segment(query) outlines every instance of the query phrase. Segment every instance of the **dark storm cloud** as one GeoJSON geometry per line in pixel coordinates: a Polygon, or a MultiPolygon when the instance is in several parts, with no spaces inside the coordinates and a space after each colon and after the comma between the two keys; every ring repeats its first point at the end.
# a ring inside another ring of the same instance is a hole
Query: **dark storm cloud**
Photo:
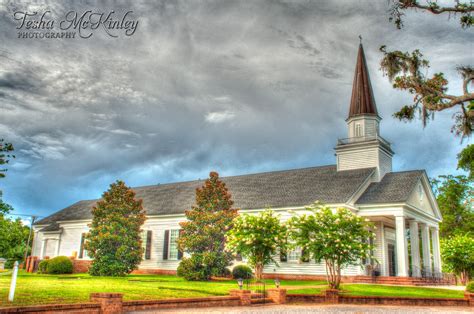
{"type": "Polygon", "coordinates": [[[382,134],[394,144],[396,170],[426,168],[432,176],[455,170],[455,155],[462,146],[450,133],[451,113],[441,113],[424,131],[418,123],[402,124],[390,117],[398,107],[410,101],[410,96],[394,90],[379,71],[380,45],[403,50],[421,49],[432,62],[432,68],[445,73],[452,82],[453,94],[461,87],[453,64],[472,63],[468,40],[470,34],[458,28],[458,22],[420,13],[408,14],[404,30],[398,31],[387,20],[387,2],[356,1],[352,2],[303,1],[154,1],[129,4],[113,2],[49,2],[30,4],[11,2],[0,10],[0,42],[6,43],[0,52],[0,135],[15,144],[17,157],[1,187],[6,199],[21,212],[49,213],[80,199],[95,198],[113,181],[120,178],[133,186],[203,178],[213,169],[227,175],[335,163],[333,148],[338,137],[346,137],[346,119],[358,43],[358,34],[362,34],[376,99],[382,118],[382,134]],[[140,24],[132,37],[115,39],[99,32],[87,40],[19,40],[10,14],[16,9],[27,10],[51,10],[56,16],[71,10],[93,9],[122,12],[132,9],[140,24]]]}

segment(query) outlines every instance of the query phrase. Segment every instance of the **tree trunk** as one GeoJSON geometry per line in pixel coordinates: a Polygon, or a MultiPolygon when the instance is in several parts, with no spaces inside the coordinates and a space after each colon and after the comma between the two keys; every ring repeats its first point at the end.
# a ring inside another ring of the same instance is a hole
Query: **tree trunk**
{"type": "Polygon", "coordinates": [[[339,288],[341,280],[341,270],[340,265],[337,265],[337,270],[336,274],[335,283],[334,289],[338,289],[339,291],[339,288]]]}
{"type": "Polygon", "coordinates": [[[261,263],[257,263],[255,266],[255,276],[257,280],[261,280],[263,275],[263,265],[261,263]]]}

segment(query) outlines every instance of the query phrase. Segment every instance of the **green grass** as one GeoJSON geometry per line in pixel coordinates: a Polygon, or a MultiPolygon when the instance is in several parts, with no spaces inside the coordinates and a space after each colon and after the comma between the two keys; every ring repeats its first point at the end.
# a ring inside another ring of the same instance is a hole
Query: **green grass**
{"type": "MultiPolygon", "coordinates": [[[[411,297],[449,298],[464,298],[464,291],[451,290],[439,288],[428,288],[418,287],[398,286],[376,285],[370,284],[343,284],[341,288],[346,295],[359,296],[388,296],[411,297]]],[[[317,288],[311,288],[292,290],[287,292],[291,294],[315,294],[323,292],[327,287],[319,287],[317,288]]]]}
{"type": "MultiPolygon", "coordinates": [[[[189,282],[176,276],[156,275],[131,275],[124,277],[94,277],[86,274],[64,275],[51,275],[31,274],[21,271],[18,277],[14,303],[9,303],[7,300],[11,276],[0,276],[0,307],[19,305],[30,305],[60,303],[75,303],[88,301],[90,292],[113,292],[124,293],[124,300],[137,300],[196,297],[227,295],[231,289],[239,289],[235,280],[227,280],[208,282],[189,282]]],[[[289,281],[281,280],[281,286],[308,286],[324,283],[312,281],[289,281]]],[[[275,286],[273,280],[266,280],[267,289],[275,286]]]]}
{"type": "MultiPolygon", "coordinates": [[[[11,275],[0,276],[0,307],[61,303],[70,303],[87,302],[91,292],[113,292],[124,293],[124,300],[136,300],[197,297],[228,295],[230,290],[239,288],[235,280],[224,280],[208,282],[189,282],[176,276],[156,275],[131,275],[124,277],[93,277],[86,274],[64,275],[51,275],[31,274],[20,271],[18,278],[14,303],[9,303],[7,299],[10,283],[11,275]]],[[[413,287],[389,286],[362,284],[346,284],[341,287],[349,295],[435,297],[463,298],[463,292],[444,289],[413,287]]],[[[295,281],[281,280],[281,287],[289,289],[288,293],[303,293],[310,294],[319,293],[326,289],[324,281],[295,281]]],[[[267,288],[274,288],[274,280],[265,280],[267,288]]]]}

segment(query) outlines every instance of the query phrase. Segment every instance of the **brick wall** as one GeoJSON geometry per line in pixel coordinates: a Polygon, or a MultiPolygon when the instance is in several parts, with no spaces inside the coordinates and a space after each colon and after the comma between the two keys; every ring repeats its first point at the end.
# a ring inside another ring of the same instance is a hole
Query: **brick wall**
{"type": "Polygon", "coordinates": [[[92,262],[93,261],[87,260],[80,260],[72,258],[71,259],[71,260],[73,264],[73,273],[87,273],[92,262]]]}
{"type": "MultiPolygon", "coordinates": [[[[38,313],[47,314],[68,312],[69,313],[88,313],[107,314],[127,312],[171,308],[188,308],[251,305],[251,292],[248,290],[232,290],[230,296],[154,300],[123,301],[123,295],[119,293],[92,293],[90,297],[91,303],[46,305],[39,306],[19,307],[0,308],[0,313],[38,313]]],[[[412,298],[404,297],[348,296],[342,295],[334,290],[329,291],[324,295],[292,294],[287,294],[285,289],[269,289],[271,300],[277,304],[290,303],[324,303],[386,305],[421,306],[474,306],[474,294],[466,293],[464,299],[412,298]]]]}
{"type": "Polygon", "coordinates": [[[155,300],[133,301],[127,301],[123,302],[123,308],[124,312],[140,311],[147,310],[161,309],[168,308],[189,308],[208,307],[231,306],[240,306],[240,298],[233,296],[224,296],[222,297],[215,297],[195,298],[175,299],[155,300]]]}
{"type": "Polygon", "coordinates": [[[162,275],[175,275],[177,274],[176,270],[155,269],[154,269],[137,269],[132,272],[132,274],[145,274],[162,275]]]}
{"type": "Polygon", "coordinates": [[[466,306],[464,307],[472,306],[467,295],[464,299],[456,298],[427,298],[405,297],[393,297],[371,296],[348,296],[341,294],[337,296],[333,293],[330,295],[325,295],[293,294],[288,294],[286,297],[287,303],[307,303],[354,304],[386,305],[422,306],[466,306]]]}

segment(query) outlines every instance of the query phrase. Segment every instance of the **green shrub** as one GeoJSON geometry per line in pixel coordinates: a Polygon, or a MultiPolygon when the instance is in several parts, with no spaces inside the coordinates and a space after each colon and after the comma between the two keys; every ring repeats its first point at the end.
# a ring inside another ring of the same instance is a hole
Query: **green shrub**
{"type": "Polygon", "coordinates": [[[468,283],[466,287],[466,291],[473,293],[474,293],[474,281],[472,281],[468,283]]]}
{"type": "Polygon", "coordinates": [[[232,273],[233,278],[236,279],[242,278],[243,279],[250,279],[252,276],[252,270],[249,266],[245,265],[238,265],[233,268],[232,273]]]}
{"type": "Polygon", "coordinates": [[[38,265],[38,273],[42,273],[43,274],[47,273],[47,269],[49,261],[49,259],[47,259],[40,261],[40,263],[38,265]]]}
{"type": "Polygon", "coordinates": [[[11,259],[7,259],[7,261],[5,263],[4,268],[7,269],[13,269],[14,264],[15,260],[11,259]]]}
{"type": "Polygon", "coordinates": [[[73,266],[72,262],[68,257],[64,256],[59,256],[49,260],[47,264],[47,273],[50,274],[69,274],[73,272],[73,266]]]}
{"type": "Polygon", "coordinates": [[[183,258],[180,263],[177,269],[177,275],[184,278],[189,281],[200,281],[209,280],[211,275],[209,272],[209,268],[204,266],[202,255],[198,254],[194,254],[189,258],[183,258]]]}

